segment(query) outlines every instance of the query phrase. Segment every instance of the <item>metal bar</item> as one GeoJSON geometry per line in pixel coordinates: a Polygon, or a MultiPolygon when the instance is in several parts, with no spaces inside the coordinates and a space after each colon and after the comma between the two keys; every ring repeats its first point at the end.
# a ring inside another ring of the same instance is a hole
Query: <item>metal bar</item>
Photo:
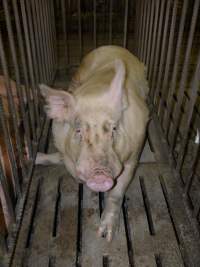
{"type": "Polygon", "coordinates": [[[149,37],[147,41],[148,44],[147,49],[146,57],[145,61],[148,69],[150,66],[150,51],[152,51],[151,46],[152,48],[152,42],[153,26],[153,21],[156,8],[155,7],[155,2],[156,1],[152,0],[151,5],[150,17],[149,30],[149,37]]]}
{"type": "MultiPolygon", "coordinates": [[[[0,118],[2,129],[4,131],[2,131],[4,139],[8,153],[9,158],[12,170],[12,181],[14,189],[15,197],[16,198],[21,195],[21,190],[20,186],[19,179],[16,162],[12,145],[11,141],[10,136],[5,118],[4,112],[3,109],[3,105],[1,97],[0,98],[0,118]]],[[[0,47],[0,51],[1,49],[3,47],[0,47]]]]}
{"type": "Polygon", "coordinates": [[[9,191],[7,181],[3,171],[2,165],[0,159],[0,198],[3,211],[5,222],[7,229],[9,229],[10,225],[15,222],[15,214],[13,205],[9,191]]]}
{"type": "Polygon", "coordinates": [[[82,30],[81,15],[81,0],[79,0],[77,1],[78,5],[78,28],[79,44],[79,51],[80,61],[82,58],[82,51],[83,53],[82,48],[82,30]]]}
{"type": "Polygon", "coordinates": [[[193,113],[195,104],[197,99],[199,86],[200,84],[200,50],[199,52],[196,69],[191,82],[190,91],[190,101],[185,114],[186,114],[186,118],[184,127],[182,135],[183,137],[181,144],[181,148],[178,156],[176,170],[179,172],[182,166],[183,160],[188,139],[188,135],[192,118],[193,113]]]}
{"type": "MultiPolygon", "coordinates": [[[[51,21],[52,32],[53,46],[53,57],[54,71],[54,73],[57,65],[57,44],[56,39],[57,41],[56,30],[55,19],[54,6],[53,1],[49,2],[51,3],[50,7],[51,13],[50,13],[51,18],[50,22],[51,21]]],[[[70,58],[69,59],[70,61],[70,58]]]]}
{"type": "Polygon", "coordinates": [[[67,63],[69,63],[69,46],[68,39],[67,30],[67,26],[66,11],[67,13],[66,6],[66,2],[65,0],[61,0],[61,5],[62,21],[62,25],[64,38],[65,50],[66,55],[67,63]]]}
{"type": "Polygon", "coordinates": [[[200,2],[199,0],[195,0],[195,2],[193,8],[192,20],[191,22],[189,35],[187,45],[185,56],[184,60],[183,67],[180,84],[177,96],[178,101],[175,107],[174,114],[175,114],[174,123],[174,128],[172,129],[171,142],[170,141],[171,150],[173,150],[176,141],[177,135],[177,131],[179,126],[181,111],[181,107],[183,99],[185,87],[186,82],[188,77],[189,63],[191,52],[194,35],[197,21],[199,8],[200,2]]]}
{"type": "Polygon", "coordinates": [[[158,109],[157,102],[156,104],[159,94],[162,84],[163,68],[165,64],[166,44],[167,46],[167,33],[169,24],[170,10],[171,5],[171,1],[167,1],[166,13],[165,18],[163,34],[162,39],[162,44],[160,60],[159,65],[158,82],[157,80],[156,88],[153,99],[154,99],[154,104],[156,105],[156,109],[158,109]]]}
{"type": "MultiPolygon", "coordinates": [[[[23,89],[20,84],[20,77],[19,68],[15,46],[13,31],[12,29],[11,22],[10,14],[8,6],[8,2],[5,0],[3,0],[3,4],[4,8],[6,21],[8,34],[9,42],[10,45],[13,62],[14,69],[16,78],[16,87],[19,98],[20,107],[23,119],[23,123],[25,131],[25,135],[26,137],[29,154],[30,155],[32,155],[32,148],[31,141],[30,130],[29,121],[27,121],[26,116],[26,114],[24,102],[24,92],[22,91],[23,89]]],[[[22,156],[24,154],[20,155],[22,168],[23,168],[23,173],[25,176],[25,168],[22,156]]],[[[23,152],[21,146],[19,151],[23,152]]]]}
{"type": "Polygon", "coordinates": [[[158,68],[159,57],[161,46],[162,27],[163,23],[164,15],[164,10],[166,2],[167,1],[163,0],[161,1],[160,14],[160,15],[158,23],[158,29],[156,37],[157,37],[156,40],[158,42],[156,42],[155,57],[155,61],[153,61],[152,75],[152,79],[150,85],[151,90],[150,93],[150,98],[153,99],[154,91],[155,90],[154,88],[156,85],[157,72],[158,68]]]}
{"type": "Polygon", "coordinates": [[[144,8],[143,13],[144,11],[143,20],[142,34],[141,45],[141,56],[140,56],[142,61],[144,61],[144,56],[145,40],[145,32],[147,24],[146,22],[147,16],[146,17],[147,12],[147,8],[149,1],[146,1],[144,0],[144,8]]]}
{"type": "Polygon", "coordinates": [[[44,40],[44,37],[42,29],[43,26],[41,12],[39,2],[38,0],[33,0],[34,5],[36,12],[36,18],[38,26],[38,35],[40,43],[40,51],[42,63],[43,75],[43,82],[46,82],[48,78],[46,77],[48,76],[46,66],[46,52],[44,40]]]}
{"type": "MultiPolygon", "coordinates": [[[[169,41],[168,46],[166,63],[164,76],[163,85],[161,89],[160,87],[161,92],[160,103],[158,100],[158,106],[160,121],[163,122],[164,108],[163,102],[167,99],[168,89],[168,84],[169,76],[170,66],[172,55],[173,45],[175,30],[177,16],[177,12],[178,0],[175,0],[173,4],[172,19],[170,28],[169,41]]],[[[164,128],[164,125],[163,126],[164,128]]]]}
{"type": "MultiPolygon", "coordinates": [[[[138,55],[141,61],[142,49],[142,44],[143,28],[144,20],[144,16],[141,15],[140,22],[140,28],[139,32],[140,30],[140,33],[139,44],[140,42],[139,47],[139,51],[138,55]]],[[[141,14],[144,14],[144,0],[141,0],[141,14]]]]}
{"type": "Polygon", "coordinates": [[[93,36],[94,48],[98,47],[97,46],[97,33],[96,35],[97,30],[96,17],[96,0],[93,0],[93,36]]]}
{"type": "Polygon", "coordinates": [[[153,4],[153,0],[151,1],[147,1],[147,10],[146,17],[147,15],[146,21],[145,36],[144,47],[143,62],[146,64],[147,49],[148,45],[149,28],[150,26],[150,15],[151,7],[153,4]]]}
{"type": "Polygon", "coordinates": [[[50,81],[48,82],[52,83],[54,76],[54,59],[53,42],[54,42],[52,28],[52,24],[51,19],[52,21],[51,12],[52,11],[51,8],[50,3],[46,2],[47,16],[48,33],[49,37],[50,56],[50,61],[51,67],[50,65],[51,73],[50,71],[51,76],[50,77],[50,81]]]}
{"type": "Polygon", "coordinates": [[[39,106],[39,100],[37,84],[39,83],[39,78],[38,63],[38,59],[36,51],[35,42],[35,38],[33,28],[33,22],[32,15],[29,3],[28,5],[26,1],[25,8],[26,6],[27,16],[26,18],[28,23],[28,28],[30,44],[30,48],[32,56],[33,69],[34,85],[35,103],[36,114],[37,124],[37,128],[41,127],[40,126],[39,106]]]}
{"type": "Polygon", "coordinates": [[[138,55],[138,47],[139,39],[138,41],[139,37],[138,39],[139,35],[139,13],[140,5],[141,1],[136,1],[136,14],[134,24],[134,40],[136,40],[137,40],[137,42],[135,41],[134,44],[134,51],[135,55],[138,55]]]}
{"type": "MultiPolygon", "coordinates": [[[[156,50],[156,38],[157,34],[158,20],[159,10],[160,4],[160,0],[155,1],[156,3],[155,10],[156,8],[155,14],[155,18],[153,28],[153,36],[152,47],[150,55],[149,63],[148,66],[149,66],[147,70],[147,76],[149,81],[152,81],[152,77],[153,67],[154,57],[156,50]]],[[[164,2],[163,0],[162,2],[164,2]]]]}
{"type": "MultiPolygon", "coordinates": [[[[33,68],[33,63],[31,51],[30,40],[28,26],[27,18],[26,13],[25,5],[24,0],[20,0],[21,11],[22,15],[23,26],[24,30],[24,34],[25,38],[27,55],[28,61],[28,65],[31,82],[31,86],[33,95],[34,102],[35,104],[37,103],[36,89],[36,85],[33,68]]],[[[35,105],[34,105],[34,109],[38,123],[39,126],[39,118],[38,109],[36,109],[36,105],[35,105]]],[[[36,131],[34,127],[33,132],[33,137],[36,142],[37,135],[36,137],[36,131]]]]}
{"type": "Polygon", "coordinates": [[[127,25],[128,21],[128,14],[129,0],[125,0],[125,7],[124,22],[124,34],[123,43],[123,47],[126,48],[127,44],[127,39],[128,29],[127,25]]]}
{"type": "MultiPolygon", "coordinates": [[[[14,132],[16,140],[16,145],[18,153],[17,153],[20,160],[20,162],[22,170],[23,178],[25,178],[26,174],[24,163],[22,146],[21,145],[21,141],[19,131],[19,120],[17,114],[17,112],[13,97],[12,90],[10,83],[8,71],[7,61],[5,55],[5,51],[2,39],[1,29],[0,31],[0,55],[1,65],[3,70],[3,74],[5,78],[5,86],[7,93],[8,101],[9,105],[9,109],[12,120],[12,121],[14,128],[14,132]]],[[[15,164],[16,169],[17,171],[16,161],[15,164]]],[[[18,175],[17,178],[15,179],[18,179],[18,175]]],[[[13,160],[13,158],[10,159],[13,160]]],[[[16,172],[15,175],[17,172],[16,170],[16,172]]]]}
{"type": "Polygon", "coordinates": [[[165,126],[166,132],[166,138],[168,135],[170,124],[170,117],[173,105],[173,96],[175,92],[176,86],[177,77],[178,71],[178,66],[181,53],[181,48],[183,37],[184,28],[186,20],[186,16],[188,7],[188,0],[184,0],[184,2],[182,10],[180,24],[179,28],[177,44],[176,48],[174,64],[171,82],[171,86],[169,87],[169,91],[167,101],[167,109],[166,122],[165,120],[166,128],[165,126]]]}
{"type": "Polygon", "coordinates": [[[109,11],[109,44],[112,44],[112,20],[113,6],[113,0],[110,0],[109,11]]]}
{"type": "Polygon", "coordinates": [[[43,55],[41,47],[40,31],[39,26],[37,12],[34,0],[31,0],[31,7],[34,19],[33,18],[33,23],[35,35],[35,39],[37,55],[38,59],[39,77],[39,82],[44,82],[45,78],[44,70],[43,65],[46,62],[43,59],[43,55]]]}
{"type": "MultiPolygon", "coordinates": [[[[20,23],[19,14],[17,3],[15,0],[12,1],[13,6],[15,21],[16,28],[17,32],[17,38],[21,60],[23,72],[23,74],[25,82],[25,88],[26,96],[28,107],[27,115],[30,120],[31,124],[31,133],[34,137],[35,128],[35,124],[34,126],[35,120],[35,112],[34,108],[33,103],[31,100],[31,92],[29,84],[28,74],[26,58],[24,48],[22,36],[22,31],[20,23]]],[[[32,153],[30,155],[32,158],[32,153]]]]}

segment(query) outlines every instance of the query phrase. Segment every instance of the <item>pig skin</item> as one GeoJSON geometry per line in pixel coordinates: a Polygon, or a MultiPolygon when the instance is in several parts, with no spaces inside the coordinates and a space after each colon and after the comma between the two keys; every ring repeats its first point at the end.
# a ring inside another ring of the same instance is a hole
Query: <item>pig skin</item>
{"type": "MultiPolygon", "coordinates": [[[[146,128],[149,118],[149,112],[145,101],[147,97],[149,89],[145,74],[145,66],[133,55],[127,50],[123,48],[115,46],[103,46],[92,51],[84,58],[73,78],[69,89],[70,93],[51,89],[45,85],[40,85],[41,92],[47,102],[47,113],[53,120],[53,133],[55,145],[59,152],[54,154],[46,154],[38,153],[35,164],[64,163],[67,169],[73,177],[83,180],[88,176],[91,176],[89,168],[96,164],[95,159],[96,155],[106,150],[103,155],[107,158],[107,166],[111,174],[107,174],[107,168],[105,172],[109,179],[113,178],[114,186],[107,191],[105,208],[101,218],[100,225],[98,231],[98,236],[106,236],[108,242],[112,240],[119,218],[120,211],[124,195],[134,175],[145,137],[146,128]],[[89,121],[89,126],[94,125],[91,131],[95,132],[94,127],[100,127],[105,120],[109,121],[107,129],[101,130],[100,139],[100,144],[94,144],[94,139],[87,140],[87,130],[79,129],[74,123],[77,117],[78,113],[81,121],[89,121]],[[73,137],[73,127],[76,128],[76,134],[82,131],[78,146],[73,137]],[[86,145],[93,145],[95,152],[91,152],[84,148],[87,142],[91,142],[86,145]],[[82,178],[80,174],[84,174],[82,178]]],[[[103,159],[99,157],[100,165],[103,166],[103,159]]]]}

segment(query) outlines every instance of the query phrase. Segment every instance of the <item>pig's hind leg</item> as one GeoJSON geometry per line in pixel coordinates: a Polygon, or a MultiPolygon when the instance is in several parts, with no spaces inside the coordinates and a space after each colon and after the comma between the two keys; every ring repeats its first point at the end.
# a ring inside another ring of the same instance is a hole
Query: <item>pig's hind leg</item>
{"type": "Polygon", "coordinates": [[[119,223],[119,219],[121,207],[126,190],[131,181],[133,177],[133,174],[136,168],[137,164],[137,160],[131,160],[131,161],[125,164],[125,167],[123,173],[119,176],[117,180],[117,184],[115,186],[112,190],[108,192],[108,196],[107,196],[105,208],[102,215],[99,228],[98,231],[98,236],[106,236],[107,241],[110,242],[112,239],[117,227],[119,223]]]}
{"type": "Polygon", "coordinates": [[[47,154],[38,152],[36,157],[35,164],[37,165],[41,164],[42,165],[59,164],[62,164],[63,162],[61,154],[59,152],[50,154],[47,154]]]}

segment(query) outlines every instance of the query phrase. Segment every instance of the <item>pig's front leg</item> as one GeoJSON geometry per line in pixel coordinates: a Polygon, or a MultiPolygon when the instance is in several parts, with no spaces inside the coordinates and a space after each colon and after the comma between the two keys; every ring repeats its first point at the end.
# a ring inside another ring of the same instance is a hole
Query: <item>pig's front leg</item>
{"type": "Polygon", "coordinates": [[[137,163],[137,159],[126,164],[123,172],[119,177],[117,180],[117,183],[115,187],[109,192],[107,197],[106,202],[105,208],[102,215],[99,228],[98,231],[98,236],[102,236],[106,235],[106,238],[109,243],[112,239],[114,233],[119,222],[119,217],[124,195],[128,186],[132,180],[137,163]]]}
{"type": "Polygon", "coordinates": [[[62,164],[63,162],[63,160],[61,154],[59,152],[50,154],[46,154],[44,153],[38,152],[36,157],[35,164],[37,165],[41,164],[41,165],[58,164],[62,164]]]}

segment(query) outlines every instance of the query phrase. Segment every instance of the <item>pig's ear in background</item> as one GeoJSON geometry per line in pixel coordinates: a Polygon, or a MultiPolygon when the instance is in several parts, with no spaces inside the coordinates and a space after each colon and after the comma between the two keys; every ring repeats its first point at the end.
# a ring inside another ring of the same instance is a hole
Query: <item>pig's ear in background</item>
{"type": "Polygon", "coordinates": [[[112,81],[111,80],[110,88],[108,93],[109,95],[108,97],[112,106],[115,110],[121,111],[127,108],[128,104],[127,99],[124,88],[124,85],[126,73],[126,69],[124,63],[121,59],[116,59],[114,63],[115,69],[115,75],[112,81]]]}
{"type": "Polygon", "coordinates": [[[42,94],[45,99],[47,104],[46,103],[45,109],[47,114],[49,118],[54,119],[58,121],[68,121],[73,118],[75,107],[75,101],[74,97],[70,93],[60,90],[56,90],[51,88],[46,85],[42,84],[39,85],[39,86],[41,94],[42,94]]]}

